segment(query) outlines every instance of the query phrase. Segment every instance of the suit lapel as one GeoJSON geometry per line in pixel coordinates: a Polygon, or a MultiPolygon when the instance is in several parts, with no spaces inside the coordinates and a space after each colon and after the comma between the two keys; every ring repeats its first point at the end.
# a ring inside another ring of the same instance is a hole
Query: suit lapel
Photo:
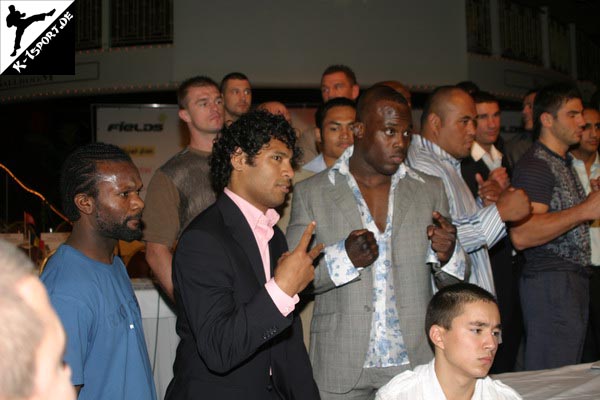
{"type": "Polygon", "coordinates": [[[421,184],[408,176],[403,177],[405,178],[400,179],[395,190],[393,216],[392,227],[393,225],[393,231],[398,231],[403,221],[415,198],[415,193],[419,192],[417,185],[421,184]]]}
{"type": "Polygon", "coordinates": [[[353,193],[346,181],[346,177],[337,173],[335,179],[335,185],[328,185],[326,192],[332,202],[331,204],[336,204],[338,209],[340,210],[349,223],[352,228],[357,226],[362,227],[362,221],[360,217],[358,207],[353,193]]]}
{"type": "Polygon", "coordinates": [[[475,163],[477,172],[479,172],[484,180],[487,180],[490,172],[489,168],[487,166],[483,160],[482,158],[475,163]]]}
{"type": "Polygon", "coordinates": [[[227,195],[223,193],[219,197],[217,201],[217,205],[221,211],[226,225],[234,241],[238,243],[245,253],[250,263],[259,282],[263,284],[266,282],[266,278],[259,249],[252,231],[246,219],[239,208],[227,195]]]}

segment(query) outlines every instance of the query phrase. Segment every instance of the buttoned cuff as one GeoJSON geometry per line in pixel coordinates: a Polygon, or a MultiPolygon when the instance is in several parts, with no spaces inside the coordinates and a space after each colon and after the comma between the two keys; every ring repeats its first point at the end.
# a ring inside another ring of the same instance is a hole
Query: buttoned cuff
{"type": "Polygon", "coordinates": [[[345,248],[345,239],[343,239],[338,242],[324,248],[324,260],[331,279],[336,286],[340,286],[353,280],[360,276],[359,269],[356,268],[350,260],[345,248]]]}
{"type": "MultiPolygon", "coordinates": [[[[441,269],[442,271],[459,279],[464,280],[467,267],[467,255],[462,248],[458,239],[456,239],[455,249],[451,257],[445,265],[441,269]]],[[[434,250],[432,249],[430,240],[427,251],[426,262],[428,264],[434,264],[438,266],[441,264],[434,250]]]]}
{"type": "Polygon", "coordinates": [[[288,296],[277,284],[272,277],[265,285],[266,290],[276,306],[283,316],[286,317],[295,309],[295,304],[299,303],[299,297],[296,293],[293,297],[288,296]]]}

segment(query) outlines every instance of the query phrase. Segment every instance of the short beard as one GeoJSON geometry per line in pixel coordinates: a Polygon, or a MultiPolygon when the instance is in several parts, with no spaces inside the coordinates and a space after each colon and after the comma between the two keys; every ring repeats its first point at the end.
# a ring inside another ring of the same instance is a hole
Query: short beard
{"type": "Polygon", "coordinates": [[[142,233],[141,224],[136,229],[132,229],[127,226],[128,221],[135,219],[140,219],[140,216],[134,216],[126,218],[122,223],[112,222],[107,222],[101,218],[100,214],[96,215],[97,226],[100,234],[105,237],[118,240],[122,240],[128,242],[141,239],[143,234],[142,233]]]}

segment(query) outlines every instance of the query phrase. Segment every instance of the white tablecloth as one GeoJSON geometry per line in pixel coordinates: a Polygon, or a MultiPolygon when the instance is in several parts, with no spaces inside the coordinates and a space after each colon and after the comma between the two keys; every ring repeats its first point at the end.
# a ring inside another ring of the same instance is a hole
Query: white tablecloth
{"type": "Polygon", "coordinates": [[[526,400],[584,400],[592,399],[596,400],[600,399],[600,369],[591,369],[591,363],[585,364],[573,365],[555,369],[499,374],[492,377],[498,379],[509,386],[513,388],[526,400]]]}
{"type": "Polygon", "coordinates": [[[153,371],[158,399],[164,399],[165,394],[167,387],[173,376],[173,365],[179,340],[175,330],[176,316],[171,308],[159,294],[149,281],[144,281],[134,280],[133,284],[141,311],[142,320],[148,352],[153,371]]]}

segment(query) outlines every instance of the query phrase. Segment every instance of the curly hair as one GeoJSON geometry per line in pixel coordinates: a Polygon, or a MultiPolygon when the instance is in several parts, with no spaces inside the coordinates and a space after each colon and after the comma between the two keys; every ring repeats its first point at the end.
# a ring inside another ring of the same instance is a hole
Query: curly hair
{"type": "Polygon", "coordinates": [[[255,157],[271,139],[277,139],[284,143],[293,153],[291,163],[295,168],[301,155],[301,150],[296,147],[296,134],[291,125],[280,115],[275,115],[263,110],[256,110],[243,115],[236,121],[229,126],[223,129],[220,135],[214,144],[210,164],[212,183],[215,193],[221,193],[228,184],[230,179],[232,169],[231,158],[239,149],[247,155],[247,162],[252,166],[255,157]]]}
{"type": "Polygon", "coordinates": [[[84,193],[95,198],[98,194],[97,185],[98,180],[97,167],[97,163],[102,161],[117,162],[128,162],[133,163],[129,155],[120,148],[112,144],[100,143],[91,143],[78,148],[69,155],[62,165],[60,181],[60,188],[63,210],[68,218],[72,221],[77,221],[80,217],[80,213],[74,202],[75,196],[80,193],[84,193]]]}

